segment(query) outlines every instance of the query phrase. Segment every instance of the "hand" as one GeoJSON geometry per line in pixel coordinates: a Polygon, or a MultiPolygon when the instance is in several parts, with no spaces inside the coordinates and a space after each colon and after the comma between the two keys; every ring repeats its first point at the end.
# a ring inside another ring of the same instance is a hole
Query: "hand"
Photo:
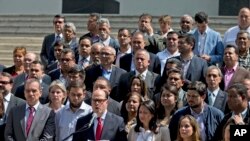
{"type": "Polygon", "coordinates": [[[204,54],[200,56],[200,57],[208,62],[212,59],[211,58],[209,55],[204,54]]]}
{"type": "Polygon", "coordinates": [[[153,33],[153,29],[151,25],[152,24],[146,24],[145,27],[147,33],[150,37],[153,33]]]}
{"type": "Polygon", "coordinates": [[[240,125],[244,124],[243,119],[241,115],[242,114],[237,114],[239,115],[234,115],[233,118],[236,125],[240,125]]]}

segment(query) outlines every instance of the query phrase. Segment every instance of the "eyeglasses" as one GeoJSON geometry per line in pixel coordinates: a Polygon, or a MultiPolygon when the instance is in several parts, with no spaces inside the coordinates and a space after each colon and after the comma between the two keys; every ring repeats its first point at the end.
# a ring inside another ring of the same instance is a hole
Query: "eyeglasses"
{"type": "Polygon", "coordinates": [[[96,103],[100,103],[101,104],[108,99],[92,99],[92,102],[96,103]]]}
{"type": "Polygon", "coordinates": [[[56,23],[62,24],[64,22],[62,21],[54,21],[54,24],[58,24],[56,23]]]}
{"type": "Polygon", "coordinates": [[[0,81],[0,85],[1,84],[5,85],[11,83],[8,81],[0,81]]]}

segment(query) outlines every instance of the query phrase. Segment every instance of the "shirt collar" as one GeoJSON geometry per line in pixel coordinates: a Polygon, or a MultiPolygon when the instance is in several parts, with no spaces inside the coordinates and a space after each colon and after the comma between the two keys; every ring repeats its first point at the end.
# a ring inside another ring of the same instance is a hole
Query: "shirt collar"
{"type": "MultiPolygon", "coordinates": [[[[129,46],[128,50],[123,54],[128,54],[132,52],[131,46],[129,45],[127,46],[129,46]]],[[[122,54],[122,53],[119,48],[117,55],[118,54],[122,54]]]]}
{"type": "Polygon", "coordinates": [[[100,118],[103,120],[105,120],[107,114],[107,110],[106,109],[100,118]]]}
{"type": "Polygon", "coordinates": [[[199,35],[203,35],[207,35],[208,29],[210,27],[206,26],[206,29],[203,34],[201,34],[199,30],[197,29],[199,35]]]}
{"type": "MultiPolygon", "coordinates": [[[[245,108],[245,110],[241,112],[242,118],[244,119],[246,117],[248,108],[245,108]]],[[[233,116],[236,114],[233,112],[232,115],[233,116]]]]}
{"type": "MultiPolygon", "coordinates": [[[[39,101],[33,106],[31,106],[35,108],[35,110],[36,112],[40,103],[39,101]]],[[[30,107],[32,107],[26,103],[26,110],[30,107]]]]}
{"type": "Polygon", "coordinates": [[[112,71],[112,69],[113,65],[112,65],[110,70],[107,70],[105,69],[100,65],[101,70],[107,72],[107,73],[111,73],[112,71]]]}
{"type": "Polygon", "coordinates": [[[200,113],[196,113],[195,110],[194,112],[190,106],[191,114],[194,116],[201,116],[204,112],[204,107],[203,107],[201,112],[200,113]]]}
{"type": "MultiPolygon", "coordinates": [[[[79,107],[80,108],[75,111],[82,110],[83,110],[84,112],[85,108],[86,110],[88,105],[83,101],[82,100],[81,106],[79,107]]],[[[70,104],[66,105],[65,104],[65,109],[68,110],[72,111],[70,107],[70,104]]]]}
{"type": "Polygon", "coordinates": [[[208,88],[207,90],[208,94],[213,93],[214,95],[214,97],[216,97],[220,89],[219,86],[216,90],[212,91],[211,92],[208,88]]]}
{"type": "Polygon", "coordinates": [[[136,70],[135,73],[136,71],[136,76],[141,75],[142,75],[144,80],[146,77],[146,75],[148,71],[148,70],[147,68],[144,72],[140,73],[136,70]]]}
{"type": "Polygon", "coordinates": [[[11,97],[11,93],[8,93],[4,98],[5,101],[9,102],[11,97]]]}
{"type": "Polygon", "coordinates": [[[238,64],[237,62],[236,64],[232,69],[228,69],[225,65],[224,70],[227,71],[236,71],[238,64]]]}

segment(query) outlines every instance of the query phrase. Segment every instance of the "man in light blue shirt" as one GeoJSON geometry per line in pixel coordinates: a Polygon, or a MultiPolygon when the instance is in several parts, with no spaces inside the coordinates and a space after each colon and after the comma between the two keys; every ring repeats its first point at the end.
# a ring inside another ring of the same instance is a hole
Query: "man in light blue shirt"
{"type": "MultiPolygon", "coordinates": [[[[79,81],[74,81],[70,83],[68,89],[68,94],[69,104],[64,107],[59,111],[56,114],[55,122],[56,124],[56,141],[61,141],[71,134],[71,133],[75,132],[75,126],[78,119],[79,118],[88,114],[92,112],[92,108],[83,101],[86,95],[85,85],[79,81]]],[[[73,139],[71,138],[70,138],[66,141],[70,141],[73,139]]]]}

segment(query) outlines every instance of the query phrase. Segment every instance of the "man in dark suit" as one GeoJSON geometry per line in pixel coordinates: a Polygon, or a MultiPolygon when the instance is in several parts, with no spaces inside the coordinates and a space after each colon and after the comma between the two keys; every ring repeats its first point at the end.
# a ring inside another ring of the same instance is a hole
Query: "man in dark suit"
{"type": "Polygon", "coordinates": [[[220,89],[219,85],[221,81],[223,76],[221,71],[218,67],[214,66],[209,66],[207,70],[205,75],[206,79],[207,87],[207,96],[205,100],[207,104],[212,106],[216,108],[221,110],[224,114],[226,112],[227,100],[228,94],[220,89]]]}
{"type": "Polygon", "coordinates": [[[115,100],[120,101],[124,100],[124,99],[130,90],[131,89],[129,85],[132,77],[135,76],[140,76],[145,82],[147,86],[148,90],[148,94],[149,98],[153,98],[155,86],[155,81],[156,79],[159,75],[150,71],[148,68],[151,60],[150,61],[150,56],[148,52],[144,49],[140,49],[136,51],[134,59],[135,69],[134,71],[131,71],[122,75],[121,76],[120,78],[118,87],[115,100]]]}
{"type": "Polygon", "coordinates": [[[40,140],[49,141],[53,141],[55,136],[55,125],[54,121],[55,113],[51,109],[46,106],[44,106],[39,102],[39,98],[41,95],[41,87],[40,82],[36,79],[30,79],[26,81],[25,86],[25,93],[26,103],[23,104],[14,108],[12,108],[7,119],[7,121],[5,131],[5,140],[8,141],[28,141],[26,140],[33,141],[40,140]]]}
{"type": "Polygon", "coordinates": [[[108,95],[105,91],[98,89],[93,92],[92,97],[91,103],[93,111],[93,113],[91,113],[85,116],[78,119],[77,122],[76,127],[76,131],[80,131],[79,132],[73,135],[73,141],[80,141],[95,140],[99,140],[120,141],[127,141],[127,138],[123,119],[121,117],[111,113],[107,111],[108,101],[108,95]],[[93,123],[84,130],[82,130],[82,126],[83,127],[89,124],[89,123],[92,118],[94,118],[93,123]]]}
{"type": "Polygon", "coordinates": [[[186,89],[187,85],[191,82],[198,81],[203,81],[201,82],[205,83],[205,74],[207,67],[207,63],[205,60],[194,55],[193,51],[195,43],[195,40],[193,36],[188,34],[186,35],[181,35],[179,36],[178,47],[180,54],[180,56],[174,57],[182,62],[182,67],[183,75],[185,82],[183,88],[186,92],[187,88],[186,89]]]}
{"type": "Polygon", "coordinates": [[[223,134],[225,127],[225,126],[228,122],[231,119],[234,124],[237,125],[248,125],[249,127],[250,121],[250,108],[248,102],[247,89],[244,85],[244,84],[239,83],[235,83],[228,87],[227,91],[226,91],[228,94],[228,101],[227,99],[228,106],[231,111],[231,112],[225,115],[222,121],[217,128],[215,136],[217,138],[214,140],[222,140],[224,139],[223,134]]]}
{"type": "Polygon", "coordinates": [[[106,46],[100,50],[100,56],[101,64],[97,66],[86,70],[86,76],[85,80],[86,88],[88,91],[92,91],[94,81],[100,76],[102,76],[109,80],[111,84],[112,89],[117,87],[119,80],[120,76],[125,73],[126,73],[126,71],[113,65],[116,55],[116,52],[114,48],[109,46],[106,46]]]}
{"type": "Polygon", "coordinates": [[[13,84],[13,79],[11,75],[5,72],[1,72],[0,75],[0,92],[2,93],[5,100],[4,99],[4,104],[5,116],[8,117],[9,112],[11,108],[15,107],[24,103],[25,103],[25,101],[21,99],[16,97],[11,93],[11,89],[13,84]]]}
{"type": "MultiPolygon", "coordinates": [[[[111,98],[112,93],[111,90],[112,90],[110,82],[105,78],[100,76],[100,78],[99,76],[95,82],[94,81],[93,91],[100,89],[103,90],[109,95],[108,100],[108,105],[107,109],[108,111],[117,115],[120,115],[120,103],[111,98]]],[[[87,99],[86,98],[85,102],[90,105],[91,105],[91,97],[87,99]]]]}
{"type": "Polygon", "coordinates": [[[223,81],[221,84],[221,88],[225,90],[233,84],[236,83],[240,82],[245,78],[250,78],[250,75],[249,71],[248,71],[242,67],[241,68],[238,64],[239,55],[239,51],[238,47],[237,47],[233,45],[227,45],[224,50],[224,54],[223,58],[225,66],[221,68],[221,70],[224,76],[223,81]]]}
{"type": "MultiPolygon", "coordinates": [[[[144,36],[142,32],[136,32],[132,37],[132,53],[124,55],[124,56],[120,58],[120,68],[121,68],[127,71],[127,72],[135,70],[135,65],[133,61],[134,57],[134,53],[135,54],[137,50],[142,49],[144,49],[146,45],[146,41],[144,36]]],[[[161,66],[159,58],[154,54],[153,53],[149,53],[150,57],[150,63],[148,68],[150,72],[151,71],[155,73],[160,74],[161,70],[161,66]]]]}
{"type": "Polygon", "coordinates": [[[72,50],[68,48],[66,48],[62,50],[61,56],[60,60],[61,59],[59,63],[60,64],[60,68],[53,70],[47,74],[51,77],[52,82],[53,81],[55,80],[58,79],[64,83],[65,84],[66,84],[67,74],[70,69],[76,65],[75,60],[75,52],[72,50]]]}
{"type": "Polygon", "coordinates": [[[100,42],[101,42],[106,46],[110,46],[112,47],[117,51],[119,47],[119,45],[118,41],[114,38],[110,36],[111,30],[111,28],[109,20],[106,18],[101,18],[98,22],[98,34],[99,32],[100,42]]]}
{"type": "MultiPolygon", "coordinates": [[[[39,60],[37,55],[36,54],[32,52],[29,52],[25,55],[24,60],[24,68],[25,72],[24,72],[21,74],[20,74],[14,78],[13,86],[11,92],[14,94],[16,91],[17,87],[18,87],[23,84],[24,84],[25,80],[29,79],[28,78],[28,74],[30,69],[30,65],[33,61],[37,61],[39,60]]],[[[48,85],[50,85],[51,81],[50,75],[49,77],[47,74],[44,74],[42,77],[42,81],[48,85]]]]}
{"type": "Polygon", "coordinates": [[[77,64],[83,68],[85,69],[87,67],[91,64],[92,64],[92,62],[90,54],[92,46],[92,43],[91,38],[87,37],[83,37],[79,39],[79,42],[78,51],[76,55],[76,64],[77,64]]]}
{"type": "MultiPolygon", "coordinates": [[[[49,102],[48,96],[49,90],[49,86],[45,83],[42,81],[42,77],[44,74],[44,68],[41,62],[39,61],[33,61],[30,66],[30,70],[29,72],[28,79],[34,78],[39,80],[40,84],[42,87],[42,95],[40,97],[40,103],[45,104],[48,102],[49,102]]],[[[25,85],[23,84],[24,85],[20,85],[17,89],[15,93],[15,97],[16,96],[20,98],[25,99],[25,94],[24,89],[25,91],[25,85]]]]}
{"type": "Polygon", "coordinates": [[[99,42],[100,39],[98,33],[98,22],[101,17],[102,16],[98,13],[91,13],[89,16],[87,24],[87,28],[89,32],[90,33],[87,33],[82,36],[81,37],[81,38],[86,37],[92,38],[91,39],[93,44],[94,43],[99,42]]]}
{"type": "Polygon", "coordinates": [[[66,21],[65,17],[61,15],[55,15],[53,21],[54,29],[54,33],[48,35],[44,37],[44,38],[41,51],[40,56],[42,62],[44,66],[47,66],[48,64],[48,60],[50,56],[50,48],[51,48],[53,43],[57,40],[62,40],[63,36],[62,34],[62,30],[64,26],[64,24],[66,21]]]}

